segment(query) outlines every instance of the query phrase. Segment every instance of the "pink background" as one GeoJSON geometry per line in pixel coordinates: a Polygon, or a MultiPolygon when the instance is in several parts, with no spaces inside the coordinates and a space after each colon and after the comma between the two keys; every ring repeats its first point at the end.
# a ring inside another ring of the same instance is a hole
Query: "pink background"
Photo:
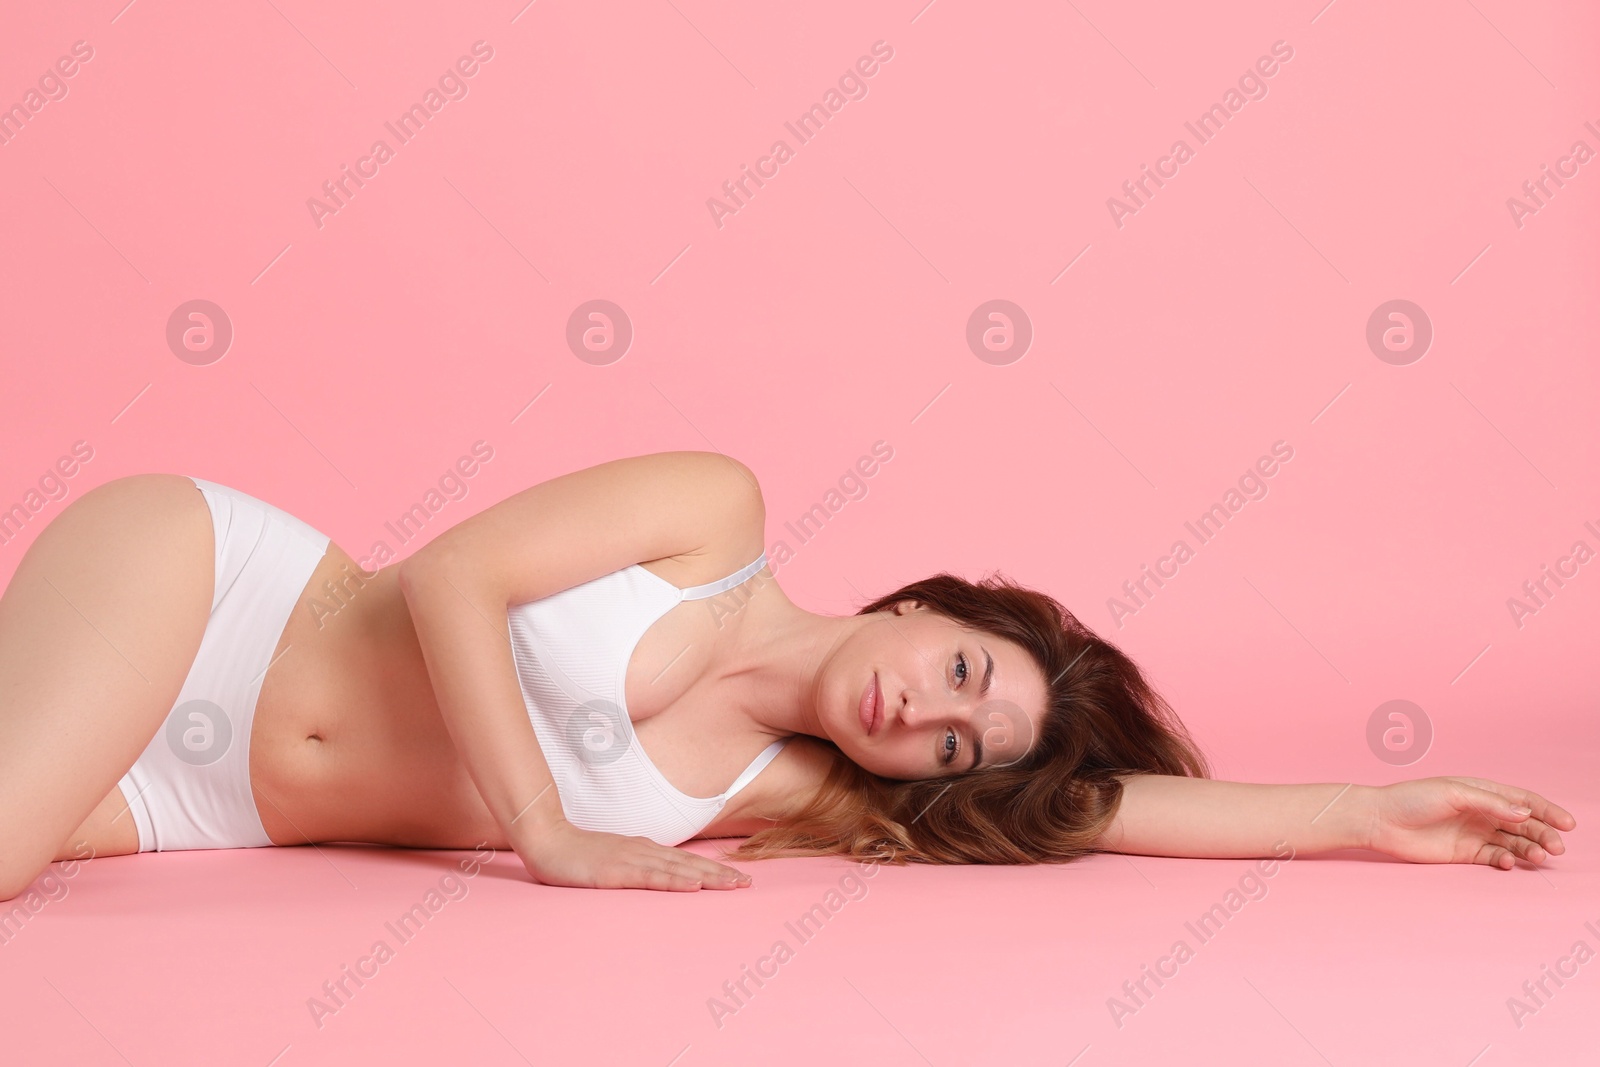
{"type": "MultiPolygon", "coordinates": [[[[1600,963],[1590,963],[1519,1029],[1505,1003],[1600,924],[1595,851],[1600,562],[1590,562],[1519,628],[1506,602],[1580,540],[1600,552],[1596,366],[1600,160],[1591,160],[1519,227],[1506,203],[1580,142],[1600,152],[1600,18],[1591,5],[1301,3],[806,5],[781,10],[689,0],[618,5],[175,4],[12,5],[0,43],[0,105],[20,100],[81,39],[94,54],[0,151],[6,254],[0,260],[0,505],[10,506],[79,440],[94,449],[65,498],[128,472],[178,471],[233,485],[295,513],[362,558],[387,530],[478,439],[495,454],[426,536],[545,478],[623,455],[712,448],[745,460],[763,480],[772,544],[880,439],[894,456],[780,572],[791,598],[833,614],[932,571],[1002,572],[1053,593],[1147,668],[1227,779],[1345,783],[1468,773],[1535,788],[1578,814],[1568,853],[1542,868],[1417,867],[1358,852],[1291,863],[1135,1017],[1116,1027],[1105,1004],[1239,879],[1247,862],[1105,856],[1064,869],[885,869],[720,1030],[705,1005],[850,870],[833,859],[755,863],[756,889],[732,894],[599,893],[535,886],[503,855],[320,1030],[304,1003],[463,857],[351,847],[179,853],[90,862],[0,952],[6,1047],[74,1063],[602,1062],[660,1064],[839,1063],[1594,1063],[1600,963]],[[1278,440],[1294,454],[1211,543],[1119,627],[1106,602],[1156,560],[1278,440]],[[596,366],[567,348],[568,317],[592,298],[619,304],[636,334],[623,358],[596,366]],[[1420,305],[1435,335],[1421,360],[1392,366],[1366,345],[1368,317],[1394,298],[1420,305]],[[193,298],[219,304],[235,333],[221,360],[194,366],[167,347],[168,317],[193,298]],[[1435,734],[1425,756],[1395,767],[1368,748],[1367,719],[1394,698],[1420,705],[1435,734]],[[1021,306],[1035,334],[1023,357],[997,366],[967,347],[968,316],[991,298],[1021,306]],[[384,130],[481,39],[494,54],[407,145],[384,130]],[[1209,144],[1185,129],[1279,40],[1294,53],[1209,144]],[[894,54],[807,145],[785,129],[881,39],[894,54]],[[705,202],[782,137],[795,155],[719,229],[705,202]],[[319,228],[305,202],[382,137],[395,155],[319,228]],[[1106,204],[1181,137],[1196,154],[1119,228],[1106,204]]],[[[4,577],[65,499],[0,548],[4,577]]]]}

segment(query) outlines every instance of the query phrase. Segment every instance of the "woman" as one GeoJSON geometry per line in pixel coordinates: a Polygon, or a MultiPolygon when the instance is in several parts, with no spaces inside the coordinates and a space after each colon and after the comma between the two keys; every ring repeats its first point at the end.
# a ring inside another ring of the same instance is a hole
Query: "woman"
{"type": "Polygon", "coordinates": [[[750,836],[729,858],[835,853],[900,862],[1054,863],[1100,849],[1175,856],[1249,857],[1360,846],[1418,862],[1474,862],[1502,868],[1562,853],[1571,814],[1529,791],[1477,778],[1429,778],[1382,787],[1214,782],[1182,726],[1134,665],[1049,598],[997,579],[974,585],[944,574],[908,586],[844,618],[799,610],[772,580],[763,555],[764,505],[752,471],[720,453],[670,452],[608,462],[534,486],[460,523],[398,565],[368,573],[312,527],[235,489],[171,474],[125,477],[92,490],[61,513],[26,552],[0,604],[0,899],[19,895],[51,860],[173,849],[355,841],[409,847],[514,849],[534,880],[552,885],[687,890],[749,886],[748,874],[673,846],[692,837],[750,836]]]}

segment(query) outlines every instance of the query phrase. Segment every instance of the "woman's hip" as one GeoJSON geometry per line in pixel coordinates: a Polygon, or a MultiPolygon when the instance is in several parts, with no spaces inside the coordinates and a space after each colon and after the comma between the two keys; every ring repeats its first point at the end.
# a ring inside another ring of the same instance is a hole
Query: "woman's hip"
{"type": "Polygon", "coordinates": [[[119,783],[138,831],[140,851],[272,845],[255,804],[250,779],[251,737],[263,681],[281,651],[279,645],[296,604],[327,549],[330,540],[307,523],[240,490],[203,479],[191,478],[208,503],[215,533],[215,577],[211,612],[197,654],[173,707],[137,761],[119,783]]]}

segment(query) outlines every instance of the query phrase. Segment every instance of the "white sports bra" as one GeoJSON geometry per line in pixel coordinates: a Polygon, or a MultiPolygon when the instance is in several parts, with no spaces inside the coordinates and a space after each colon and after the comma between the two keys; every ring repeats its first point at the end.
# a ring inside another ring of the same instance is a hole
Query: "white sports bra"
{"type": "Polygon", "coordinates": [[[632,653],[650,626],[681,601],[705,598],[737,587],[767,566],[764,553],[754,562],[721,580],[683,590],[636,564],[555,594],[508,608],[510,639],[524,701],[544,757],[552,773],[566,819],[581,828],[648,838],[664,845],[676,845],[695,836],[781,751],[787,739],[772,742],[721,795],[694,798],[675,789],[652,763],[636,737],[626,706],[625,679],[632,653]]]}

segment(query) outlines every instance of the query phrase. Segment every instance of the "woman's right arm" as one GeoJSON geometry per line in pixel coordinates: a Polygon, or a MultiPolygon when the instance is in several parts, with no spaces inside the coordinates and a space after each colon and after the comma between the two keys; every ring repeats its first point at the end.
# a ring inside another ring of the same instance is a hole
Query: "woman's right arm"
{"type": "Polygon", "coordinates": [[[1445,776],[1403,781],[1379,787],[1347,784],[1258,784],[1169,775],[1138,774],[1123,777],[1123,794],[1117,811],[1098,844],[1109,851],[1162,856],[1228,858],[1283,857],[1353,848],[1366,848],[1412,862],[1478,863],[1510,870],[1518,857],[1536,864],[1566,850],[1558,831],[1575,829],[1572,813],[1529,790],[1477,777],[1445,776]]]}
{"type": "Polygon", "coordinates": [[[610,888],[694,889],[736,887],[745,876],[724,864],[643,838],[581,830],[565,819],[556,787],[524,705],[506,626],[508,606],[544,597],[635,563],[678,555],[695,555],[760,521],[759,489],[747,467],[718,453],[668,452],[613,461],[544,482],[468,518],[402,562],[398,574],[443,721],[484,802],[532,877],[548,884],[610,888]]]}

